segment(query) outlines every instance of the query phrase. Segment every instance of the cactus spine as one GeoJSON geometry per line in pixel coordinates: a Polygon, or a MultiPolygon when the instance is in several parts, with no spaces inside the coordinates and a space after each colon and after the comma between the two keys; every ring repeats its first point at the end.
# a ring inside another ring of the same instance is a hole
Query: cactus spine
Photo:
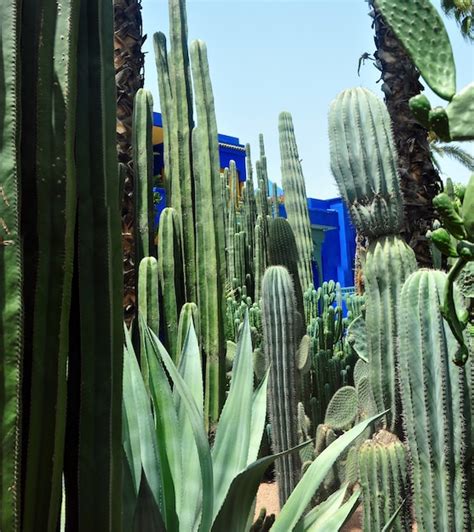
{"type": "MultiPolygon", "coordinates": [[[[296,359],[298,340],[295,333],[298,329],[296,308],[296,304],[291,276],[285,268],[280,266],[271,266],[265,273],[262,284],[262,305],[264,340],[264,348],[267,362],[267,366],[271,364],[269,385],[270,389],[270,396],[269,407],[272,430],[273,451],[277,453],[294,446],[298,443],[297,410],[298,401],[296,395],[298,388],[297,378],[296,359]]],[[[299,458],[295,452],[276,461],[280,505],[282,506],[298,481],[301,466],[299,458]]]]}
{"type": "Polygon", "coordinates": [[[380,532],[384,527],[402,503],[403,505],[391,529],[397,532],[409,530],[410,517],[406,498],[408,494],[407,466],[406,461],[406,451],[404,445],[393,434],[382,430],[371,440],[367,440],[360,448],[358,453],[359,473],[363,498],[363,530],[369,532],[380,532]]]}
{"type": "Polygon", "coordinates": [[[414,253],[397,234],[403,223],[403,205],[394,155],[395,151],[391,132],[389,115],[383,103],[367,90],[359,88],[343,91],[331,105],[329,116],[329,128],[331,155],[331,167],[339,188],[359,232],[369,238],[371,242],[366,254],[364,275],[367,293],[366,312],[370,382],[378,412],[390,408],[383,425],[392,432],[396,429],[400,411],[397,387],[397,365],[398,309],[400,292],[404,281],[416,267],[414,253]]]}
{"type": "Polygon", "coordinates": [[[219,173],[219,158],[216,121],[212,89],[210,81],[206,47],[202,41],[194,41],[191,46],[193,79],[196,95],[197,125],[193,131],[194,172],[196,184],[197,260],[199,274],[198,293],[198,303],[200,316],[202,349],[207,359],[206,370],[205,413],[212,423],[218,420],[224,392],[225,372],[224,317],[225,248],[224,213],[222,202],[222,183],[219,173]]]}
{"type": "Polygon", "coordinates": [[[311,233],[311,225],[307,205],[306,189],[295,137],[291,114],[287,112],[281,112],[279,119],[282,182],[284,191],[287,216],[296,238],[298,253],[298,268],[301,286],[304,291],[313,285],[313,280],[311,262],[313,254],[313,243],[311,233]]]}
{"type": "Polygon", "coordinates": [[[400,381],[404,418],[404,426],[412,469],[411,479],[414,496],[415,515],[419,531],[444,530],[460,531],[469,529],[472,522],[469,512],[469,493],[472,489],[467,482],[468,469],[473,466],[471,460],[465,460],[470,435],[467,430],[466,423],[472,415],[468,404],[464,404],[466,394],[465,383],[465,369],[452,364],[452,357],[457,348],[457,343],[440,311],[447,275],[438,271],[421,270],[412,274],[404,284],[400,301],[400,381]]]}

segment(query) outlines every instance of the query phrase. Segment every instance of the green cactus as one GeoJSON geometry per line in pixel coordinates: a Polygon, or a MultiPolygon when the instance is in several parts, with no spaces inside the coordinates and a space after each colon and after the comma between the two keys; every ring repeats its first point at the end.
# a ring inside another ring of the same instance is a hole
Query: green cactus
{"type": "Polygon", "coordinates": [[[415,254],[398,234],[403,222],[403,205],[395,158],[396,153],[391,132],[390,118],[384,104],[370,92],[364,89],[357,88],[342,92],[331,105],[329,120],[331,155],[331,167],[342,195],[349,208],[353,220],[359,232],[371,240],[365,259],[364,274],[366,289],[366,308],[365,321],[367,332],[370,381],[377,411],[389,410],[382,422],[390,431],[398,430],[400,402],[397,387],[397,350],[399,294],[404,281],[416,268],[415,254]]]}
{"type": "Polygon", "coordinates": [[[158,239],[158,267],[163,316],[165,342],[175,363],[179,355],[177,348],[178,332],[178,318],[181,307],[184,302],[184,288],[182,284],[182,253],[180,219],[175,209],[169,207],[164,209],[160,217],[158,239]]]}
{"type": "Polygon", "coordinates": [[[269,225],[268,256],[269,265],[280,265],[286,267],[292,277],[293,281],[298,310],[302,316],[304,315],[303,296],[298,269],[299,260],[297,246],[295,236],[290,224],[285,218],[276,218],[271,221],[269,225]]]}
{"type": "Polygon", "coordinates": [[[24,327],[22,302],[23,274],[25,267],[25,262],[20,242],[21,184],[19,144],[17,140],[21,120],[20,113],[19,73],[20,59],[18,48],[21,30],[19,12],[16,1],[12,1],[0,3],[0,32],[2,39],[0,46],[0,60],[2,64],[2,88],[0,114],[2,125],[0,130],[0,205],[2,224],[0,231],[0,277],[2,281],[0,292],[0,349],[1,353],[0,386],[2,390],[2,414],[0,422],[0,438],[2,452],[0,482],[0,529],[16,532],[20,529],[21,503],[20,497],[21,455],[21,383],[23,368],[23,339],[24,327]]]}
{"type": "MultiPolygon", "coordinates": [[[[158,273],[158,261],[153,257],[145,257],[140,261],[138,276],[138,314],[143,317],[144,321],[153,331],[157,336],[159,333],[159,316],[158,273]]],[[[146,357],[143,357],[140,351],[140,361],[145,383],[148,385],[148,370],[146,361],[146,357]]]]}
{"type": "Polygon", "coordinates": [[[281,112],[279,119],[280,147],[281,157],[282,182],[285,198],[285,204],[288,220],[295,235],[298,252],[298,268],[301,286],[304,291],[313,285],[313,281],[311,261],[313,256],[313,243],[311,233],[311,226],[307,204],[306,189],[297,147],[291,114],[287,112],[281,112]]]}
{"type": "Polygon", "coordinates": [[[224,325],[225,316],[224,299],[225,271],[225,252],[224,209],[222,203],[222,184],[219,174],[219,156],[214,103],[209,74],[206,46],[202,41],[194,41],[191,46],[193,80],[196,97],[197,123],[192,135],[196,206],[198,284],[198,304],[200,315],[202,349],[206,358],[206,376],[205,405],[206,417],[212,423],[217,422],[224,397],[225,366],[224,325]]]}
{"type": "Polygon", "coordinates": [[[404,427],[412,471],[411,478],[416,521],[419,530],[468,530],[472,521],[469,512],[467,475],[471,460],[463,460],[471,443],[468,428],[472,414],[469,404],[465,404],[466,392],[466,368],[453,365],[450,360],[457,348],[456,340],[443,319],[440,310],[447,275],[438,271],[421,270],[412,274],[404,284],[400,300],[400,383],[404,417],[404,427]]]}
{"type": "MultiPolygon", "coordinates": [[[[296,356],[299,340],[295,334],[297,320],[295,298],[291,276],[285,268],[280,266],[270,266],[265,273],[262,284],[262,306],[264,341],[264,347],[267,363],[270,367],[270,379],[269,384],[270,392],[269,409],[272,428],[272,446],[275,453],[291,448],[297,444],[297,407],[298,401],[297,396],[298,384],[297,379],[296,356]]],[[[298,481],[301,467],[299,457],[294,453],[278,459],[276,465],[280,503],[281,507],[289,496],[298,481]]]]}
{"type": "Polygon", "coordinates": [[[255,300],[258,304],[261,296],[261,285],[263,277],[267,264],[265,248],[265,230],[262,217],[258,216],[255,228],[255,244],[253,261],[254,263],[254,273],[255,295],[255,300]]]}
{"type": "Polygon", "coordinates": [[[403,223],[403,205],[395,157],[396,151],[392,137],[390,120],[385,104],[369,91],[360,87],[344,91],[332,102],[329,115],[329,130],[331,161],[331,168],[341,194],[349,209],[353,222],[360,233],[370,238],[376,238],[382,235],[398,233],[403,223]]]}
{"type": "Polygon", "coordinates": [[[371,439],[362,444],[358,451],[359,476],[362,489],[363,503],[363,530],[369,532],[380,532],[389,521],[399,506],[403,504],[401,510],[392,526],[392,530],[400,532],[410,530],[410,516],[408,503],[406,499],[408,495],[408,483],[406,449],[397,437],[389,432],[382,430],[371,439]]]}
{"type": "Polygon", "coordinates": [[[135,188],[134,194],[136,215],[135,258],[136,265],[140,263],[143,258],[154,255],[153,212],[153,198],[152,194],[153,180],[153,156],[152,139],[153,117],[153,99],[151,93],[143,89],[139,89],[135,96],[133,114],[133,158],[134,162],[135,188]]]}
{"type": "Polygon", "coordinates": [[[165,176],[170,200],[169,205],[176,210],[181,219],[186,295],[186,301],[197,302],[196,284],[197,280],[195,253],[195,231],[193,193],[192,142],[191,137],[193,126],[193,104],[187,34],[186,7],[185,0],[169,0],[169,20],[171,48],[168,54],[166,39],[163,33],[155,33],[154,40],[160,99],[164,130],[165,159],[165,176]]]}
{"type": "Polygon", "coordinates": [[[336,430],[342,430],[352,425],[357,417],[358,411],[358,401],[357,392],[355,388],[351,386],[344,386],[338,390],[333,396],[327,407],[325,417],[324,423],[336,430]]]}
{"type": "Polygon", "coordinates": [[[456,90],[456,80],[454,59],[449,38],[441,18],[432,4],[429,0],[412,0],[410,5],[399,0],[375,0],[375,4],[382,14],[387,23],[397,36],[416,65],[425,80],[435,93],[445,100],[451,100],[456,90]]]}
{"type": "Polygon", "coordinates": [[[449,102],[446,108],[438,107],[432,109],[426,96],[418,95],[410,99],[409,105],[412,111],[421,124],[431,129],[444,141],[457,140],[474,140],[474,83],[469,84],[459,92],[456,92],[456,71],[451,44],[444,23],[430,0],[414,0],[408,5],[404,0],[376,0],[375,3],[387,23],[401,42],[426,82],[435,93],[449,102]]]}

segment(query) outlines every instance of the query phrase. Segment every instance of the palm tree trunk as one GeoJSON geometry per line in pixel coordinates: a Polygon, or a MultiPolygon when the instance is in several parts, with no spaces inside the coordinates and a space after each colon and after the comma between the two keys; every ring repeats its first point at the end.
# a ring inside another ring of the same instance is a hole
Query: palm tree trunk
{"type": "Polygon", "coordinates": [[[117,93],[117,152],[123,180],[122,215],[122,236],[123,258],[124,292],[123,304],[125,321],[129,323],[135,313],[136,266],[134,260],[134,201],[133,197],[134,183],[132,152],[132,125],[133,103],[134,97],[138,89],[142,87],[144,79],[143,73],[144,55],[141,48],[145,38],[142,33],[141,0],[113,0],[114,6],[115,44],[115,74],[117,93]]]}
{"type": "Polygon", "coordinates": [[[416,122],[408,106],[409,99],[421,92],[424,88],[419,81],[419,73],[390,28],[385,23],[379,12],[374,7],[373,0],[369,0],[369,5],[373,8],[370,14],[374,22],[376,51],[374,54],[376,67],[380,70],[385,101],[392,121],[394,137],[398,153],[399,168],[406,209],[406,226],[404,230],[406,240],[414,250],[419,265],[425,267],[433,266],[429,242],[426,237],[426,232],[430,229],[435,216],[432,200],[442,189],[442,183],[438,173],[431,160],[427,130],[416,122]]]}

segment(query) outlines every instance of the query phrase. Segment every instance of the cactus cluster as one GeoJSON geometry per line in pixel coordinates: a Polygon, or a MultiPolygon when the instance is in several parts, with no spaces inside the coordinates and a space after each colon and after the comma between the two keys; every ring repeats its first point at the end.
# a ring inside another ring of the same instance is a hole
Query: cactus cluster
{"type": "Polygon", "coordinates": [[[95,0],[52,2],[20,2],[9,0],[0,4],[0,55],[2,86],[0,93],[0,308],[0,387],[2,391],[0,425],[0,530],[54,530],[59,524],[63,481],[70,508],[74,507],[76,529],[120,530],[121,514],[121,409],[122,335],[119,185],[115,145],[115,86],[113,64],[113,5],[95,0]]]}
{"type": "MultiPolygon", "coordinates": [[[[413,493],[412,503],[418,530],[467,530],[471,524],[472,486],[472,368],[455,366],[451,360],[462,342],[463,331],[456,337],[443,319],[443,294],[449,290],[454,313],[462,310],[462,304],[448,278],[457,270],[455,265],[448,276],[440,272],[425,270],[416,271],[414,255],[398,234],[403,222],[403,211],[387,112],[374,96],[363,89],[353,89],[338,96],[331,107],[329,122],[332,169],[358,231],[370,241],[363,262],[363,272],[366,291],[365,313],[353,320],[348,328],[346,342],[361,359],[354,368],[355,389],[370,412],[387,410],[379,431],[357,451],[358,473],[364,495],[364,530],[379,530],[389,522],[397,529],[404,530],[409,526],[410,514],[407,484],[413,493]]],[[[436,201],[443,223],[458,237],[465,236],[462,216],[449,192],[436,201]]],[[[324,440],[332,434],[326,431],[324,440]]]]}

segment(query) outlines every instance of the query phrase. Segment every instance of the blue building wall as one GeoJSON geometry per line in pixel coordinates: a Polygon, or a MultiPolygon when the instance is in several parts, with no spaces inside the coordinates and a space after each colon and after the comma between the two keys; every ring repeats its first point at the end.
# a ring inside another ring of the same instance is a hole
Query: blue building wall
{"type": "MultiPolygon", "coordinates": [[[[316,285],[319,277],[320,281],[334,280],[340,283],[342,287],[354,287],[355,231],[350,222],[347,209],[341,198],[334,198],[326,200],[308,198],[308,210],[313,232],[313,238],[322,240],[320,251],[321,261],[320,269],[315,260],[313,264],[313,273],[316,285]]],[[[280,204],[280,215],[286,218],[286,212],[284,204],[280,204]]]]}

